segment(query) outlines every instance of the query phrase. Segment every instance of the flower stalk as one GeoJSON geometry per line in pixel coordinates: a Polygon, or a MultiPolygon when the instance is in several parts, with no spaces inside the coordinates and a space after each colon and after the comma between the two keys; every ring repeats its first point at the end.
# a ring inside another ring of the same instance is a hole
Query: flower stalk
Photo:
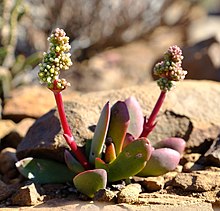
{"type": "Polygon", "coordinates": [[[156,64],[154,68],[154,74],[160,77],[159,78],[157,82],[157,83],[160,88],[161,92],[157,101],[147,121],[146,122],[146,117],[145,119],[143,129],[141,136],[142,137],[147,137],[156,125],[156,118],[165,99],[167,92],[171,90],[171,89],[175,87],[176,82],[180,81],[184,79],[186,74],[187,74],[187,71],[182,69],[182,62],[183,58],[181,49],[178,46],[174,45],[169,48],[167,52],[165,52],[164,56],[164,60],[156,64]]]}
{"type": "Polygon", "coordinates": [[[50,43],[50,47],[48,52],[44,54],[43,63],[39,64],[40,68],[38,75],[42,83],[46,83],[48,88],[54,93],[61,124],[63,129],[64,134],[63,135],[67,143],[70,147],[75,156],[81,164],[85,169],[89,169],[89,164],[85,156],[78,147],[74,139],[66,117],[65,112],[62,96],[62,92],[66,87],[71,85],[64,79],[60,79],[59,76],[61,70],[67,70],[72,64],[70,57],[72,54],[68,53],[71,47],[69,44],[69,37],[67,37],[65,31],[58,28],[54,30],[54,31],[48,39],[50,43]]]}

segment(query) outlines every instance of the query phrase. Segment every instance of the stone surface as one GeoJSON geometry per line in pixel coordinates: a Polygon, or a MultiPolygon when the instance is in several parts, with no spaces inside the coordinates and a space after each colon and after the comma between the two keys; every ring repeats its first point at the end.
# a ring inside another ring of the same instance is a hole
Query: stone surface
{"type": "Polygon", "coordinates": [[[36,189],[35,185],[33,183],[22,187],[13,195],[11,201],[12,199],[12,205],[26,206],[35,205],[39,203],[39,200],[40,202],[42,198],[41,197],[36,189]]]}
{"type": "Polygon", "coordinates": [[[210,148],[206,153],[205,156],[206,160],[209,165],[212,165],[220,167],[220,137],[219,137],[213,141],[213,143],[210,148]]]}
{"type": "Polygon", "coordinates": [[[95,201],[99,201],[108,202],[113,201],[116,197],[117,192],[114,192],[110,190],[106,189],[103,189],[99,190],[99,191],[95,193],[95,195],[93,199],[95,201]]]}
{"type": "Polygon", "coordinates": [[[0,123],[0,129],[1,127],[0,134],[0,139],[4,138],[6,135],[7,135],[14,129],[16,125],[12,120],[7,120],[9,119],[3,120],[1,118],[0,123]]]}
{"type": "Polygon", "coordinates": [[[152,205],[152,210],[155,210],[160,208],[159,204],[160,205],[163,205],[163,210],[170,210],[177,211],[181,210],[183,211],[187,209],[188,210],[199,210],[197,211],[204,210],[211,210],[209,211],[213,210],[211,205],[209,204],[204,202],[204,200],[191,197],[183,196],[179,196],[177,197],[173,195],[169,194],[164,194],[156,193],[154,194],[144,193],[140,195],[140,202],[142,202],[146,204],[151,207],[152,205]],[[158,206],[159,207],[155,207],[155,205],[159,205],[158,206]]]}
{"type": "Polygon", "coordinates": [[[203,165],[192,162],[187,162],[183,167],[183,172],[190,172],[198,170],[204,170],[205,168],[205,166],[203,165]]]}
{"type": "Polygon", "coordinates": [[[11,187],[7,185],[3,182],[0,180],[0,202],[3,200],[7,199],[11,194],[12,196],[12,194],[14,191],[11,187]]]}
{"type": "MultiPolygon", "coordinates": [[[[220,91],[220,84],[216,82],[206,81],[195,81],[188,80],[179,83],[176,89],[168,93],[164,104],[158,117],[158,123],[155,129],[149,136],[150,142],[154,143],[165,138],[173,136],[178,136],[184,138],[187,142],[187,149],[197,151],[202,150],[206,152],[211,143],[209,140],[213,140],[218,136],[220,129],[220,113],[217,106],[219,101],[220,91]]],[[[149,83],[148,85],[136,86],[119,90],[115,90],[102,92],[97,92],[79,95],[75,95],[71,102],[66,103],[66,113],[75,138],[80,147],[83,145],[86,139],[92,138],[91,127],[97,124],[101,109],[109,99],[111,105],[118,100],[123,100],[132,95],[136,97],[142,107],[144,115],[149,115],[159,95],[159,90],[155,83],[149,83]]],[[[60,126],[57,112],[52,110],[37,120],[31,128],[22,142],[18,147],[18,155],[19,159],[23,157],[36,155],[48,156],[52,158],[63,160],[63,148],[67,146],[62,136],[62,130],[60,126]]]]}
{"type": "Polygon", "coordinates": [[[24,118],[28,117],[33,118],[37,118],[41,116],[47,112],[54,107],[55,107],[55,100],[54,100],[52,92],[48,90],[45,86],[39,86],[35,85],[33,86],[23,86],[12,91],[10,99],[6,101],[3,111],[3,114],[5,117],[13,119],[15,121],[19,121],[24,118]]]}
{"type": "Polygon", "coordinates": [[[128,185],[118,193],[118,195],[117,202],[120,203],[126,203],[131,204],[138,203],[139,201],[139,195],[142,190],[141,185],[137,183],[133,183],[128,185]]]}
{"type": "Polygon", "coordinates": [[[186,77],[187,79],[208,80],[220,81],[220,64],[218,56],[220,49],[219,45],[220,40],[217,40],[215,36],[212,36],[207,39],[199,42],[198,42],[194,45],[187,47],[183,49],[183,54],[185,58],[183,61],[183,67],[188,70],[189,70],[187,75],[186,77]]]}
{"type": "Polygon", "coordinates": [[[16,149],[8,147],[8,148],[3,149],[0,153],[0,172],[2,175],[2,180],[6,183],[15,183],[19,182],[19,179],[20,175],[18,172],[18,171],[15,166],[15,162],[17,161],[16,153],[16,149]]]}
{"type": "Polygon", "coordinates": [[[215,36],[219,41],[220,39],[220,31],[218,25],[219,27],[219,17],[217,16],[203,16],[202,18],[196,19],[190,23],[190,25],[188,29],[188,33],[190,34],[189,41],[189,43],[195,43],[199,41],[207,39],[213,36],[215,36]]]}
{"type": "Polygon", "coordinates": [[[27,132],[33,123],[34,123],[35,119],[31,118],[25,118],[15,125],[15,126],[6,137],[2,140],[1,145],[3,148],[8,147],[18,148],[17,147],[17,146],[25,136],[27,132]]]}
{"type": "Polygon", "coordinates": [[[12,148],[7,148],[3,149],[0,153],[0,172],[1,174],[5,174],[7,171],[15,166],[15,162],[17,161],[16,154],[16,149],[12,148]]]}
{"type": "MultiPolygon", "coordinates": [[[[199,201],[190,203],[183,203],[178,205],[168,204],[165,205],[161,204],[138,205],[132,205],[124,204],[114,205],[99,204],[90,202],[90,206],[84,202],[80,201],[75,201],[74,203],[70,200],[66,200],[64,199],[59,202],[56,200],[50,200],[49,202],[45,202],[43,205],[39,205],[32,207],[20,207],[18,208],[12,207],[4,208],[4,211],[9,211],[13,208],[13,211],[32,211],[33,208],[37,208],[39,211],[43,211],[45,210],[49,211],[53,211],[55,206],[57,211],[61,210],[70,211],[76,210],[83,211],[92,211],[96,210],[101,211],[127,211],[125,210],[134,211],[186,211],[184,210],[191,211],[213,211],[212,205],[208,203],[199,201]]],[[[220,211],[217,209],[216,207],[216,211],[220,211]]]]}
{"type": "MultiPolygon", "coordinates": [[[[10,96],[11,84],[12,75],[10,70],[9,69],[2,66],[0,66],[0,112],[2,115],[2,105],[1,100],[10,96]]],[[[1,114],[0,116],[1,118],[1,114]]]]}
{"type": "Polygon", "coordinates": [[[148,191],[158,191],[162,189],[163,189],[165,181],[164,182],[164,177],[160,176],[156,177],[150,177],[144,178],[143,182],[141,182],[141,185],[148,191]]]}
{"type": "MultiPolygon", "coordinates": [[[[58,160],[63,161],[63,156],[64,150],[67,146],[67,145],[62,135],[62,131],[57,111],[55,110],[51,110],[36,121],[32,126],[23,140],[19,145],[17,149],[17,155],[19,159],[24,157],[31,156],[46,157],[58,160]]],[[[98,114],[97,109],[90,108],[89,113],[84,111],[88,109],[85,104],[75,103],[66,103],[65,107],[69,123],[73,133],[75,140],[79,146],[84,145],[85,141],[91,138],[93,133],[88,127],[91,126],[98,120],[98,114]]]]}
{"type": "Polygon", "coordinates": [[[194,163],[199,160],[199,159],[201,156],[201,154],[199,153],[192,153],[188,154],[184,154],[182,159],[181,160],[181,164],[185,164],[187,162],[194,162],[194,163]]]}
{"type": "Polygon", "coordinates": [[[174,178],[173,183],[172,185],[175,187],[179,187],[187,191],[190,191],[201,192],[213,190],[215,189],[220,190],[220,177],[219,172],[205,171],[195,171],[197,172],[187,173],[178,173],[176,177],[174,178]]]}

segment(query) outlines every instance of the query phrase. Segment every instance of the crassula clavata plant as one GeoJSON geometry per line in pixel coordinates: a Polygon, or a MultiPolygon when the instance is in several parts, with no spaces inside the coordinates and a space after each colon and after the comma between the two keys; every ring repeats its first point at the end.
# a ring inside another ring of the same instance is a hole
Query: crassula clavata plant
{"type": "Polygon", "coordinates": [[[38,74],[41,82],[45,84],[53,92],[56,102],[64,137],[71,150],[66,150],[64,154],[66,165],[51,160],[29,157],[17,162],[16,166],[23,175],[35,182],[43,184],[47,183],[66,182],[72,181],[77,189],[81,192],[92,198],[97,190],[107,187],[107,183],[114,182],[129,178],[135,175],[147,177],[161,175],[175,169],[178,164],[185,147],[185,142],[183,139],[174,137],[159,141],[155,146],[151,146],[150,142],[147,138],[156,125],[156,117],[164,101],[166,94],[175,86],[176,82],[183,80],[187,72],[182,69],[182,50],[177,46],[171,46],[164,55],[164,60],[155,65],[154,72],[159,78],[157,82],[161,90],[160,95],[155,105],[149,118],[144,117],[140,105],[133,96],[123,101],[117,101],[112,107],[108,101],[102,109],[92,140],[86,142],[85,153],[77,146],[66,118],[62,96],[62,92],[66,87],[70,85],[65,79],[59,79],[60,72],[69,68],[72,64],[69,51],[70,50],[69,39],[62,29],[56,28],[48,39],[50,43],[49,51],[44,54],[43,62],[39,65],[40,69],[38,74]]]}

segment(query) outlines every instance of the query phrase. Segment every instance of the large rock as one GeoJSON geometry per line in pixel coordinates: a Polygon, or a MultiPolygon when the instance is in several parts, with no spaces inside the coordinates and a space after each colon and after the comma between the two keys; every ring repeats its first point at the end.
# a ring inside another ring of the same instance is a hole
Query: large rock
{"type": "MultiPolygon", "coordinates": [[[[205,140],[213,140],[218,136],[220,129],[220,113],[217,105],[220,100],[220,84],[216,82],[206,81],[192,81],[188,80],[181,83],[172,91],[168,94],[164,104],[158,117],[158,123],[154,131],[149,135],[149,139],[154,143],[166,137],[175,136],[183,137],[187,142],[187,146],[190,150],[200,148],[204,146],[205,140]]],[[[136,97],[143,109],[144,115],[149,115],[160,93],[159,89],[154,82],[149,84],[140,86],[136,86],[119,90],[115,90],[103,92],[96,92],[87,94],[77,95],[73,98],[71,102],[65,104],[68,119],[78,145],[83,146],[86,139],[91,139],[93,134],[91,130],[92,126],[97,123],[101,110],[105,103],[109,100],[111,105],[118,100],[123,100],[132,95],[136,97]]],[[[28,132],[26,136],[18,147],[17,151],[17,155],[19,159],[29,156],[42,156],[62,160],[63,158],[63,151],[67,146],[62,136],[62,130],[60,126],[57,110],[51,110],[35,122],[28,132]]]]}
{"type": "MultiPolygon", "coordinates": [[[[3,111],[3,115],[5,118],[9,118],[17,122],[27,117],[34,118],[38,118],[47,112],[55,106],[55,100],[53,99],[53,95],[51,91],[46,88],[42,86],[35,85],[33,86],[23,86],[13,90],[11,94],[11,98],[6,101],[3,111]]],[[[76,96],[74,92],[70,94],[69,93],[68,97],[76,96]]],[[[65,95],[64,98],[65,100],[65,95]]]]}
{"type": "Polygon", "coordinates": [[[1,127],[0,134],[0,139],[4,138],[4,137],[10,133],[15,128],[16,124],[11,120],[2,120],[1,118],[0,123],[0,129],[1,127]]]}
{"type": "Polygon", "coordinates": [[[220,137],[219,137],[215,140],[214,141],[209,150],[206,152],[205,157],[207,162],[212,165],[216,165],[216,166],[220,167],[220,137]]]}
{"type": "Polygon", "coordinates": [[[185,191],[202,192],[213,190],[219,190],[220,188],[220,181],[219,172],[207,171],[194,171],[196,172],[188,173],[180,173],[174,178],[172,186],[177,187],[184,189],[185,191]]]}

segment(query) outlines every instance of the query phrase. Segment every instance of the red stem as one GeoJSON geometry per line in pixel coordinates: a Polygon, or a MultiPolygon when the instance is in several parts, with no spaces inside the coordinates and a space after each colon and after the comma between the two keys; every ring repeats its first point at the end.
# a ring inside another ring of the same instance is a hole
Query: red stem
{"type": "Polygon", "coordinates": [[[161,91],[160,95],[151,113],[150,117],[149,117],[147,122],[144,123],[144,127],[143,131],[141,135],[141,137],[147,137],[151,131],[152,131],[156,124],[156,122],[155,121],[161,107],[163,103],[166,96],[166,91],[161,91]]]}
{"type": "Polygon", "coordinates": [[[61,123],[64,133],[63,135],[66,140],[67,143],[70,147],[76,157],[81,164],[82,165],[83,165],[85,169],[89,169],[89,164],[85,156],[78,147],[73,137],[68,123],[67,120],[65,113],[64,106],[62,98],[62,94],[61,92],[53,91],[55,98],[61,123]]]}
{"type": "Polygon", "coordinates": [[[64,106],[62,98],[62,93],[60,92],[54,92],[54,94],[58,110],[58,111],[60,118],[61,124],[65,135],[66,134],[70,136],[72,136],[72,134],[69,126],[67,120],[65,113],[64,106]]]}
{"type": "Polygon", "coordinates": [[[165,99],[166,93],[166,91],[161,91],[160,95],[151,114],[148,120],[148,123],[146,124],[153,125],[154,125],[155,120],[163,103],[165,99]]]}

